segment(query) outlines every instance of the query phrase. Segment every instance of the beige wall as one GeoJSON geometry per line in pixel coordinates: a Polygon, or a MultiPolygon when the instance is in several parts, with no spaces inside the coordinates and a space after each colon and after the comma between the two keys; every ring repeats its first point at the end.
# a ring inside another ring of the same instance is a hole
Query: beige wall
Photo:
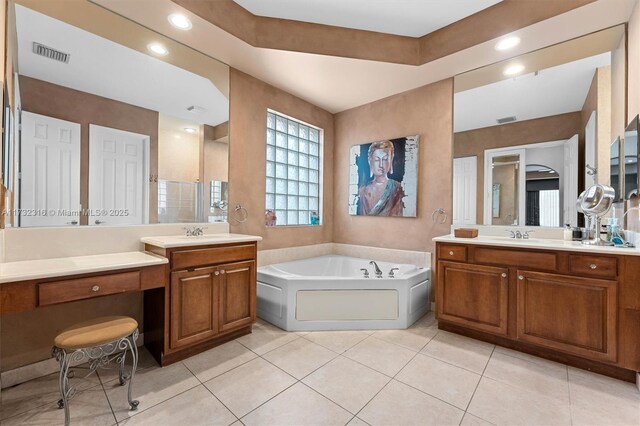
{"type": "Polygon", "coordinates": [[[597,158],[598,178],[597,182],[603,184],[610,184],[610,153],[612,120],[611,109],[611,66],[597,68],[596,74],[598,95],[597,100],[597,158]]]}
{"type": "Polygon", "coordinates": [[[626,80],[627,76],[626,69],[626,37],[622,37],[619,46],[612,52],[611,61],[611,135],[610,140],[612,141],[617,137],[623,135],[627,122],[626,113],[627,105],[626,80]]]}
{"type": "Polygon", "coordinates": [[[173,130],[164,125],[163,121],[169,119],[160,113],[159,121],[158,148],[158,179],[182,182],[197,182],[199,178],[200,168],[200,136],[198,133],[190,134],[182,131],[179,135],[173,130]]]}
{"type": "Polygon", "coordinates": [[[230,77],[230,119],[229,140],[230,158],[229,162],[230,202],[230,224],[232,232],[260,235],[264,238],[259,245],[260,250],[332,242],[334,221],[332,217],[333,207],[334,165],[334,124],[333,115],[322,109],[237,70],[231,68],[230,77]],[[265,228],[264,211],[265,213],[266,116],[268,108],[324,129],[323,162],[323,222],[321,226],[265,228]],[[247,209],[248,217],[246,223],[239,224],[233,220],[233,207],[239,203],[247,209]]]}
{"type": "Polygon", "coordinates": [[[449,230],[452,206],[452,126],[453,79],[448,79],[336,114],[335,119],[336,138],[335,159],[335,198],[334,219],[335,223],[334,242],[410,250],[432,251],[434,247],[431,237],[447,234],[449,230]],[[419,152],[417,218],[396,218],[365,216],[349,216],[348,211],[349,152],[352,145],[400,137],[416,134],[420,135],[419,152]],[[438,208],[443,208],[447,211],[449,219],[446,224],[434,224],[431,218],[432,212],[438,208]]]}
{"type": "MultiPolygon", "coordinates": [[[[483,223],[484,197],[480,196],[484,191],[484,150],[489,149],[568,139],[576,134],[582,135],[581,112],[575,112],[519,122],[456,133],[454,139],[453,158],[476,156],[478,160],[477,169],[477,224],[483,223]]],[[[579,164],[584,164],[584,145],[582,142],[579,146],[579,164]]]]}
{"type": "MultiPolygon", "coordinates": [[[[27,111],[81,124],[81,194],[80,201],[83,206],[88,206],[89,126],[93,124],[143,134],[150,136],[150,174],[157,175],[158,137],[158,112],[150,110],[83,92],[24,76],[20,76],[20,86],[22,109],[27,111]]],[[[150,208],[149,219],[151,223],[157,222],[157,184],[150,183],[150,194],[149,205],[154,207],[150,208]]],[[[87,224],[87,216],[80,216],[81,224],[87,224]]]]}

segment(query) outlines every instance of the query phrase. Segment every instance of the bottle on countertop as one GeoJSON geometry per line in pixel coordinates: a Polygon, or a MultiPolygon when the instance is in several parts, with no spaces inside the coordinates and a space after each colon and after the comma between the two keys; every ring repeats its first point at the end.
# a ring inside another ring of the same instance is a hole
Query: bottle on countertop
{"type": "Polygon", "coordinates": [[[565,224],[565,226],[563,232],[563,239],[566,241],[573,241],[573,231],[570,224],[565,224]]]}

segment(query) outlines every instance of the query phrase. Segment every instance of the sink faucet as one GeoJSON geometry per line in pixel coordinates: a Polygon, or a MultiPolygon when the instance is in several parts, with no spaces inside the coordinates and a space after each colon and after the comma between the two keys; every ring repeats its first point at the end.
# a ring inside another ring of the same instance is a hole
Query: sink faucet
{"type": "Polygon", "coordinates": [[[528,235],[525,231],[526,237],[518,230],[515,231],[511,230],[509,230],[505,231],[510,233],[510,238],[515,239],[529,238],[528,237],[528,235]]]}
{"type": "Polygon", "coordinates": [[[375,261],[370,261],[369,264],[374,266],[375,274],[376,278],[382,278],[383,273],[382,272],[375,261]]]}
{"type": "Polygon", "coordinates": [[[203,230],[207,228],[196,226],[194,226],[190,228],[186,227],[182,228],[186,231],[186,236],[202,236],[203,234],[203,230]]]}

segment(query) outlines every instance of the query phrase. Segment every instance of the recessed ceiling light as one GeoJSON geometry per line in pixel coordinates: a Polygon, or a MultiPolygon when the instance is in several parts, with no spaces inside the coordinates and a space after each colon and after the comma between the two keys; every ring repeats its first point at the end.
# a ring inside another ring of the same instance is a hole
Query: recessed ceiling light
{"type": "Polygon", "coordinates": [[[503,74],[506,76],[511,76],[519,74],[525,69],[524,65],[520,64],[513,64],[508,66],[508,67],[504,69],[503,74]]]}
{"type": "Polygon", "coordinates": [[[147,48],[153,53],[163,56],[168,54],[168,50],[162,44],[154,42],[155,43],[152,43],[148,44],[147,48]]]}
{"type": "Polygon", "coordinates": [[[183,129],[185,130],[184,131],[188,133],[196,133],[196,129],[187,127],[183,129]]]}
{"type": "Polygon", "coordinates": [[[515,36],[511,36],[503,39],[496,44],[495,47],[496,50],[501,51],[507,50],[512,48],[516,46],[520,43],[520,38],[519,38],[515,36]]]}
{"type": "Polygon", "coordinates": [[[177,14],[172,14],[168,16],[168,20],[173,27],[183,30],[189,30],[192,28],[192,24],[190,20],[184,15],[175,13],[177,14]]]}

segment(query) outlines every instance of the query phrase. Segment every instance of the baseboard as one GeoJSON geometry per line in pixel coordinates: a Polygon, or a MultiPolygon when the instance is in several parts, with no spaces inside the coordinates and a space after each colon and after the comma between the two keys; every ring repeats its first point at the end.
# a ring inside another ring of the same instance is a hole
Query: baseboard
{"type": "MultiPolygon", "coordinates": [[[[22,383],[48,375],[59,371],[59,364],[54,357],[31,364],[20,367],[0,373],[0,388],[5,389],[22,383]]],[[[144,333],[140,333],[136,343],[137,346],[144,346],[144,333]]],[[[73,366],[86,362],[85,360],[81,360],[73,366]]]]}

